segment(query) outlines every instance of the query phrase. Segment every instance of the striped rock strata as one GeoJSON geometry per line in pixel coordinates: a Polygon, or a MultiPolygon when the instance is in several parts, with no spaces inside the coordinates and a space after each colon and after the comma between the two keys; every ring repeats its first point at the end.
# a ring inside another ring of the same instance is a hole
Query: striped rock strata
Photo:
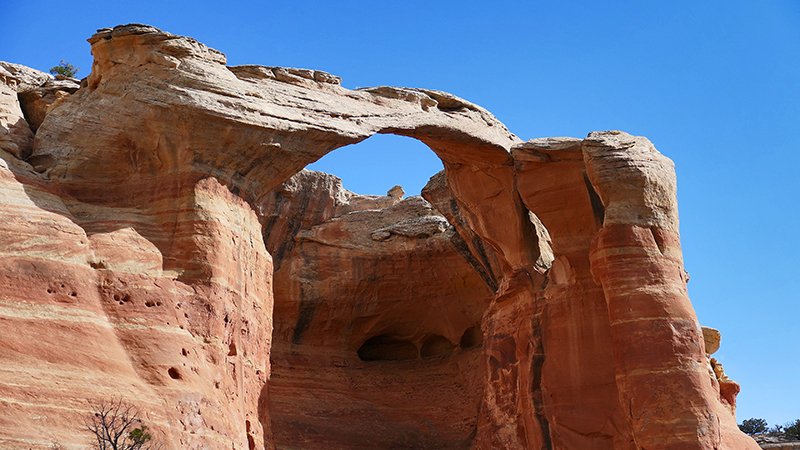
{"type": "Polygon", "coordinates": [[[522,142],[484,109],[441,91],[387,87],[347,90],[330,74],[312,70],[255,66],[227,67],[224,55],[196,41],[138,24],[101,30],[89,40],[95,59],[91,74],[73,95],[66,92],[47,107],[31,144],[13,95],[4,96],[0,111],[3,133],[0,183],[0,447],[14,449],[45,449],[56,439],[67,448],[81,449],[89,440],[80,424],[95,402],[115,396],[139,406],[155,437],[169,449],[337,448],[628,449],[758,449],[756,443],[738,431],[732,411],[736,390],[727,378],[724,390],[708,361],[700,328],[688,298],[680,250],[673,166],[645,139],[618,132],[591,133],[587,139],[555,138],[522,142]],[[366,139],[377,132],[417,137],[443,160],[445,171],[433,178],[420,197],[363,197],[344,191],[333,177],[299,171],[331,150],[366,139]]]}

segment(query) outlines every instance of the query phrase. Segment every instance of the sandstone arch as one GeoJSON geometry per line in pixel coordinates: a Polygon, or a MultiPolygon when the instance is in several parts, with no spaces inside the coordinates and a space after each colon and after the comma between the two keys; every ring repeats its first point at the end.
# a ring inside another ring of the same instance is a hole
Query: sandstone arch
{"type": "MultiPolygon", "coordinates": [[[[382,132],[419,138],[444,161],[445,172],[431,181],[424,194],[460,235],[478,278],[495,293],[482,323],[480,412],[471,438],[452,447],[624,449],[645,448],[756,448],[737,429],[720,398],[716,379],[705,372],[705,356],[683,279],[671,167],[646,140],[617,132],[594,133],[584,140],[557,139],[523,143],[484,109],[446,93],[428,90],[382,87],[352,91],[342,88],[335,76],[319,71],[253,66],[226,67],[224,55],[196,41],[138,24],[100,30],[90,41],[96,63],[82,88],[51,111],[37,130],[30,162],[37,170],[13,160],[2,179],[36,216],[38,233],[52,233],[62,253],[54,254],[9,253],[5,279],[31,284],[48,275],[75,285],[73,296],[47,298],[41,302],[72,302],[70,308],[91,316],[86,329],[114,344],[109,349],[91,348],[104,361],[114,361],[115,383],[98,383],[94,396],[122,388],[141,394],[161,431],[175,447],[234,445],[271,448],[269,377],[272,328],[272,259],[262,232],[269,218],[263,214],[268,196],[310,162],[330,151],[382,132]],[[637,264],[647,266],[653,278],[636,273],[637,264]],[[171,369],[180,374],[180,384],[168,380],[171,369]],[[127,307],[112,299],[127,296],[133,300],[127,307]],[[659,330],[652,336],[643,329],[649,325],[659,330]],[[647,346],[632,346],[631,335],[647,346]],[[131,309],[149,302],[159,307],[131,309]]],[[[91,357],[57,363],[65,371],[93,368],[91,357]]],[[[296,325],[287,340],[302,342],[306,331],[296,325]]],[[[19,304],[38,296],[34,291],[19,290],[19,304]]]]}
{"type": "MultiPolygon", "coordinates": [[[[260,208],[262,197],[311,161],[340,146],[357,142],[375,133],[393,133],[417,138],[429,146],[445,161],[449,185],[460,196],[461,220],[474,220],[468,227],[492,236],[489,245],[507,249],[510,261],[502,260],[503,266],[520,268],[528,264],[538,246],[528,242],[536,236],[514,190],[513,164],[508,149],[519,140],[483,109],[445,93],[385,87],[356,91],[342,89],[326,74],[255,67],[225,68],[223,55],[189,39],[172,36],[149,27],[131,26],[102,31],[91,39],[96,62],[84,88],[47,117],[38,132],[31,162],[46,169],[44,174],[77,200],[70,209],[86,219],[78,222],[95,237],[130,229],[156,247],[162,274],[176,274],[178,281],[205,287],[211,297],[253,289],[254,280],[242,275],[244,268],[230,270],[230,259],[241,259],[237,246],[218,241],[219,227],[209,218],[222,212],[213,199],[222,196],[239,217],[236,234],[244,234],[260,256],[263,272],[271,273],[262,245],[255,238],[252,213],[260,208]],[[496,217],[507,216],[501,227],[497,221],[480,220],[480,213],[469,208],[485,209],[496,217]],[[301,113],[291,101],[296,96],[305,97],[307,111],[301,113]],[[130,100],[127,110],[111,106],[127,96],[130,100]],[[91,141],[76,137],[77,128],[94,136],[91,141]],[[232,195],[250,203],[250,213],[245,206],[232,195]],[[93,209],[92,214],[79,214],[83,209],[93,209]]],[[[194,301],[201,317],[209,317],[202,334],[213,335],[215,327],[232,328],[213,319],[215,306],[198,297],[194,301]]],[[[271,307],[271,294],[265,290],[251,306],[257,310],[271,307]]],[[[250,376],[248,391],[255,392],[267,370],[250,376]]],[[[242,342],[236,346],[245,358],[251,352],[242,342]]],[[[118,268],[108,255],[103,267],[118,268]]],[[[248,416],[260,415],[250,405],[248,416]]],[[[263,423],[264,436],[269,436],[268,424],[263,423]]],[[[260,281],[261,289],[268,287],[269,282],[260,281]]]]}

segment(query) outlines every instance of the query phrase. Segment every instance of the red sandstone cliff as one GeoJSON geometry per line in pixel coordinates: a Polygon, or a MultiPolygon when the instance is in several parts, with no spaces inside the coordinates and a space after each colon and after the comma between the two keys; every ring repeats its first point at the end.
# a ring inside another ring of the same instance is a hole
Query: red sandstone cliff
{"type": "Polygon", "coordinates": [[[78,90],[30,69],[4,64],[0,76],[0,447],[12,449],[45,449],[55,440],[76,450],[89,441],[80,425],[92,402],[115,396],[140,406],[157,439],[172,449],[341,448],[565,449],[757,449],[755,442],[738,431],[733,411],[737,388],[712,361],[687,294],[679,238],[673,165],[645,139],[618,132],[591,133],[586,139],[554,138],[522,142],[484,109],[440,91],[385,87],[347,90],[329,73],[302,69],[225,65],[225,55],[194,40],[139,24],[101,30],[90,39],[95,65],[78,90]],[[345,190],[334,176],[300,170],[328,152],[377,133],[401,134],[422,140],[443,160],[445,171],[433,178],[419,198],[360,196],[345,190]]]}

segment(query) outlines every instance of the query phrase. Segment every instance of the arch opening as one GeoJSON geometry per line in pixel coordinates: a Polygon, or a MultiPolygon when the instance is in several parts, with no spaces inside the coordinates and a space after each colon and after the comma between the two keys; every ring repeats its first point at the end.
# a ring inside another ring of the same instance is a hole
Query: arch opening
{"type": "Polygon", "coordinates": [[[494,293],[478,270],[466,242],[439,210],[418,195],[402,197],[386,193],[396,184],[415,195],[445,166],[434,151],[416,138],[379,133],[361,142],[337,149],[306,168],[334,173],[301,171],[265,198],[264,240],[274,263],[274,327],[272,347],[272,378],[269,385],[271,423],[276,445],[292,446],[297,435],[311,429],[325,437],[325,448],[351,448],[355,445],[388,448],[411,445],[417,448],[470,448],[475,430],[464,427],[464,423],[476,424],[481,395],[480,348],[455,349],[464,330],[479,322],[494,293]],[[305,411],[328,411],[331,428],[306,416],[305,411]],[[358,173],[365,174],[373,187],[358,188],[358,173]],[[419,181],[403,181],[403,171],[411,172],[411,162],[419,181]],[[420,436],[416,431],[423,425],[437,432],[420,436]],[[321,379],[317,362],[330,360],[321,379]],[[412,418],[401,412],[409,407],[421,412],[412,418]],[[366,164],[329,163],[337,158],[366,164]],[[446,416],[436,413],[443,408],[452,412],[446,416]],[[361,422],[345,418],[362,417],[361,422]]]}
{"type": "Polygon", "coordinates": [[[310,164],[305,168],[335,175],[343,180],[344,188],[363,195],[385,195],[393,186],[400,185],[408,196],[419,195],[429,178],[443,169],[443,164],[439,157],[420,141],[413,138],[391,134],[375,134],[362,142],[337,149],[327,154],[315,162],[310,164]]]}

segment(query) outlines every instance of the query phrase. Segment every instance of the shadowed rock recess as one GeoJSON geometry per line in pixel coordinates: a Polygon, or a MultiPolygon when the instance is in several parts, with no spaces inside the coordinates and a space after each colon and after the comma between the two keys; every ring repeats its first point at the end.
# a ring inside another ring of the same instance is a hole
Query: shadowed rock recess
{"type": "Polygon", "coordinates": [[[593,132],[586,139],[548,138],[523,142],[483,108],[441,91],[388,87],[345,90],[336,76],[316,70],[257,66],[226,66],[225,55],[194,40],[136,24],[100,30],[89,39],[94,57],[91,74],[78,85],[15,64],[0,63],[0,448],[9,449],[85,448],[90,437],[81,425],[96,402],[115,397],[138,406],[154,437],[168,449],[536,449],[609,450],[758,449],[736,426],[735,401],[739,388],[710,356],[719,345],[719,332],[701,328],[687,295],[680,244],[673,164],[646,139],[617,131],[593,132]],[[399,188],[383,196],[364,196],[345,190],[337,177],[303,168],[336,148],[360,142],[377,132],[408,136],[424,142],[445,164],[418,196],[404,198],[399,188]]]}

